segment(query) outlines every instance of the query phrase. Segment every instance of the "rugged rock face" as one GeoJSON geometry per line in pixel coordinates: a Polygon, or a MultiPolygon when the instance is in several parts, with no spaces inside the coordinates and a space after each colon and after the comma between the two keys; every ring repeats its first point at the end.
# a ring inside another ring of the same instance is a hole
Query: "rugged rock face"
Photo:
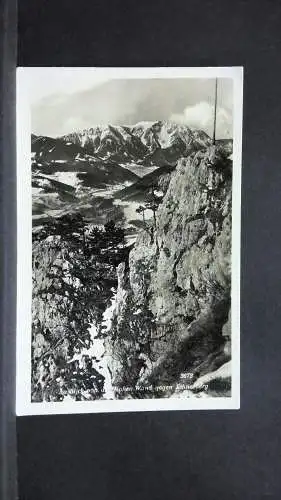
{"type": "Polygon", "coordinates": [[[111,336],[107,341],[107,349],[112,360],[111,369],[117,397],[125,397],[118,389],[122,386],[130,386],[132,397],[169,397],[182,391],[178,383],[184,379],[189,378],[189,393],[201,393],[200,379],[209,381],[207,395],[230,395],[230,373],[229,368],[230,350],[230,301],[231,279],[231,205],[232,163],[220,148],[209,147],[180,160],[176,169],[172,174],[168,189],[157,211],[154,224],[150,224],[139,236],[129,256],[129,267],[121,264],[118,269],[118,286],[116,312],[112,322],[111,336]]]}

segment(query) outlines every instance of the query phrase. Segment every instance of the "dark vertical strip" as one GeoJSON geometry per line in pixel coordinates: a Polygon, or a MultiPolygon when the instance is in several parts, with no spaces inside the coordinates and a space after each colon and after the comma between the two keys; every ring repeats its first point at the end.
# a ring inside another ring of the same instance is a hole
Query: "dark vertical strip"
{"type": "Polygon", "coordinates": [[[0,9],[1,18],[0,39],[0,86],[0,208],[0,230],[1,234],[0,255],[0,329],[0,416],[1,420],[0,431],[0,498],[4,500],[13,500],[17,498],[16,452],[15,383],[16,361],[16,210],[16,116],[16,93],[15,89],[16,79],[16,49],[17,33],[16,4],[15,0],[4,0],[0,9]]]}

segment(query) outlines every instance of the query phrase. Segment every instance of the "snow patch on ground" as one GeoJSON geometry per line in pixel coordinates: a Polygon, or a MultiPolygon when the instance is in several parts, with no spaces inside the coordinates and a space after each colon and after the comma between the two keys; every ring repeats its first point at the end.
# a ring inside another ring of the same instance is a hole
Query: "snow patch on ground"
{"type": "Polygon", "coordinates": [[[80,183],[81,182],[78,178],[76,173],[74,172],[59,172],[57,173],[56,174],[56,180],[57,180],[62,183],[67,184],[73,187],[77,187],[80,183]]]}
{"type": "Polygon", "coordinates": [[[162,148],[167,148],[171,146],[173,141],[173,134],[170,133],[166,127],[162,127],[160,133],[158,137],[158,140],[162,148]]]}
{"type": "Polygon", "coordinates": [[[143,176],[147,175],[152,172],[158,168],[158,166],[143,166],[142,164],[138,165],[134,162],[132,163],[120,163],[120,166],[134,173],[140,177],[145,177],[143,176]]]}
{"type": "Polygon", "coordinates": [[[56,172],[52,175],[48,175],[44,174],[44,177],[47,179],[54,180],[73,187],[77,187],[79,186],[81,182],[78,178],[76,172],[69,172],[65,171],[67,172],[56,172]]]}
{"type": "Polygon", "coordinates": [[[210,373],[208,373],[202,376],[197,379],[193,386],[193,389],[196,389],[200,387],[205,384],[209,384],[212,381],[218,379],[224,379],[231,378],[232,371],[231,366],[231,361],[229,361],[216,370],[210,373]]]}
{"type": "MultiPolygon", "coordinates": [[[[111,376],[108,368],[109,358],[106,353],[103,339],[97,338],[98,331],[96,326],[93,322],[89,330],[91,340],[91,344],[89,348],[84,348],[78,353],[74,355],[70,362],[77,360],[79,361],[79,365],[81,368],[83,364],[82,359],[84,355],[87,355],[94,358],[93,363],[94,368],[102,375],[105,377],[104,384],[104,390],[103,399],[115,399],[114,392],[112,387],[111,376]]],[[[109,331],[111,327],[112,318],[116,303],[116,291],[111,299],[111,303],[103,314],[102,326],[104,327],[103,332],[105,333],[109,331]]]]}

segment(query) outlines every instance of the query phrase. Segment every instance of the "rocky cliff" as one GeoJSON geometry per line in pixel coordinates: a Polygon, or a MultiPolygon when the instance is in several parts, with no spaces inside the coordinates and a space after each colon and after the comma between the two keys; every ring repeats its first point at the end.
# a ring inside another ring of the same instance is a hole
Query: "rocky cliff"
{"type": "Polygon", "coordinates": [[[117,397],[172,397],[178,395],[202,394],[211,396],[230,395],[231,386],[230,365],[231,239],[231,206],[232,162],[220,148],[212,146],[181,159],[171,177],[170,183],[154,219],[139,235],[129,257],[129,265],[120,264],[118,268],[118,287],[115,311],[110,336],[107,340],[107,349],[111,362],[112,381],[117,397]],[[125,396],[121,387],[128,388],[125,396]]]}
{"type": "Polygon", "coordinates": [[[100,370],[100,357],[101,339],[103,332],[103,315],[111,300],[112,292],[117,287],[116,268],[120,262],[127,260],[128,250],[124,245],[124,232],[112,222],[100,228],[85,223],[82,217],[66,216],[45,225],[33,238],[33,290],[32,315],[32,401],[62,401],[66,396],[78,400],[92,400],[102,397],[104,386],[104,377],[100,370]]]}

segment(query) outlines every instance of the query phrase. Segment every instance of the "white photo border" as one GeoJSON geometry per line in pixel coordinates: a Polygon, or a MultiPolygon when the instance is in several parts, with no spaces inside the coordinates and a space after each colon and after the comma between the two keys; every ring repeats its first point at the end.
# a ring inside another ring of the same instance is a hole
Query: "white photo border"
{"type": "MultiPolygon", "coordinates": [[[[28,89],[28,82],[31,74],[30,69],[34,72],[36,68],[20,67],[17,70],[17,198],[17,332],[16,389],[16,412],[17,416],[32,415],[124,412],[152,411],[240,409],[240,242],[241,220],[241,183],[243,84],[243,67],[144,68],[60,68],[61,71],[90,71],[96,74],[98,78],[127,79],[168,78],[229,78],[233,80],[233,170],[232,193],[232,246],[231,250],[232,268],[231,294],[232,370],[232,388],[230,397],[187,398],[123,400],[99,400],[88,402],[31,402],[31,343],[32,269],[32,197],[30,161],[31,155],[31,113],[28,89]]],[[[45,69],[38,67],[38,71],[45,69]]]]}

